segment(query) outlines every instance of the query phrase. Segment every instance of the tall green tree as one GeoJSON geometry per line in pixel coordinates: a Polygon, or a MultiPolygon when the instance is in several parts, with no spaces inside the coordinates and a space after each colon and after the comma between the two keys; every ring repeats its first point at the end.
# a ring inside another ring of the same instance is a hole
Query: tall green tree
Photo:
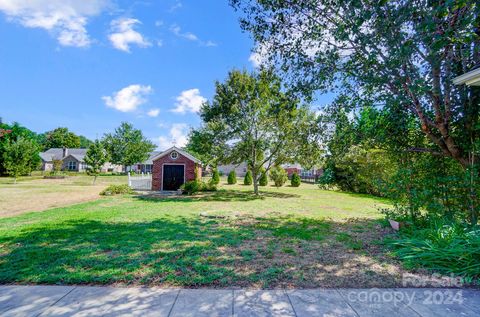
{"type": "Polygon", "coordinates": [[[281,80],[271,72],[263,71],[257,74],[250,74],[245,71],[234,70],[230,72],[224,83],[217,82],[215,95],[213,100],[204,104],[200,114],[204,124],[200,129],[193,132],[195,139],[204,141],[208,146],[203,145],[195,147],[199,142],[190,143],[187,148],[193,147],[193,152],[202,154],[207,150],[215,149],[215,160],[219,162],[236,164],[247,162],[253,178],[254,192],[258,195],[258,183],[263,167],[267,173],[272,165],[294,160],[298,157],[308,156],[315,157],[320,148],[316,138],[318,134],[307,135],[311,130],[304,127],[317,125],[307,107],[299,106],[299,102],[282,89],[281,80]],[[307,153],[300,156],[300,152],[307,153]],[[304,145],[305,140],[310,142],[304,145]]]}
{"type": "Polygon", "coordinates": [[[415,151],[438,152],[443,156],[450,157],[466,168],[478,162],[478,153],[473,153],[478,146],[480,89],[472,87],[454,85],[452,79],[480,64],[480,5],[477,0],[443,1],[418,0],[378,1],[361,0],[357,1],[303,0],[282,1],[272,0],[231,0],[232,5],[245,13],[241,21],[242,27],[252,33],[258,45],[258,53],[265,64],[275,66],[303,95],[310,96],[316,92],[335,91],[345,96],[355,105],[377,104],[405,118],[411,114],[415,116],[417,129],[423,133],[434,147],[416,148],[415,151]]]}
{"type": "Polygon", "coordinates": [[[7,173],[14,178],[14,183],[16,183],[18,177],[22,175],[27,175],[38,166],[40,162],[38,145],[35,141],[21,137],[20,137],[15,141],[9,141],[4,145],[3,159],[4,167],[7,173]]]}
{"type": "Polygon", "coordinates": [[[126,167],[131,166],[137,163],[145,161],[149,156],[151,152],[155,149],[155,145],[142,134],[141,130],[135,129],[130,123],[122,122],[120,126],[116,129],[114,133],[110,133],[105,135],[102,141],[110,158],[112,163],[122,165],[126,167]]]}
{"type": "Polygon", "coordinates": [[[108,155],[102,143],[97,139],[90,145],[86,153],[84,160],[87,165],[87,170],[90,175],[94,176],[93,184],[95,184],[96,180],[98,176],[101,172],[102,167],[108,160],[108,155]]]}
{"type": "MultiPolygon", "coordinates": [[[[36,140],[38,138],[37,134],[25,127],[16,122],[12,123],[14,124],[0,123],[0,130],[4,132],[2,132],[0,138],[0,175],[5,174],[6,170],[4,164],[4,159],[5,147],[11,142],[16,142],[20,138],[22,138],[30,140],[37,144],[36,140]]],[[[37,166],[32,166],[33,169],[37,168],[37,166]]]]}
{"type": "Polygon", "coordinates": [[[65,127],[60,127],[46,133],[41,137],[43,138],[42,143],[44,150],[47,150],[51,148],[79,148],[81,144],[81,138],[74,133],[70,131],[65,127]]]}

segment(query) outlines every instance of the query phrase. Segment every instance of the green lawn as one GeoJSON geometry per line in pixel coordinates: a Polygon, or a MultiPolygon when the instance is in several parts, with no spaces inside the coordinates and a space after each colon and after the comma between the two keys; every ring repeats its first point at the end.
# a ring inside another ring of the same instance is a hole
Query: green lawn
{"type": "Polygon", "coordinates": [[[365,287],[398,285],[402,271],[398,264],[387,255],[379,242],[389,230],[380,224],[377,208],[385,206],[385,202],[372,197],[343,193],[324,191],[313,185],[302,184],[300,188],[285,187],[278,189],[271,187],[264,188],[261,197],[252,196],[250,187],[223,185],[219,192],[190,197],[151,197],[131,196],[103,198],[96,201],[8,218],[0,219],[0,283],[93,284],[153,285],[198,287],[202,286],[219,287],[247,286],[252,287],[276,287],[281,286],[314,287],[352,286],[365,287]]]}

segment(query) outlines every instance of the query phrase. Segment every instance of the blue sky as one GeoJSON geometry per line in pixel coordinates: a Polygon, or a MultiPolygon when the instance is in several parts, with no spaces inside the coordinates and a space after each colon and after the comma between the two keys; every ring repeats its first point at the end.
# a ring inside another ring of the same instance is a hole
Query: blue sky
{"type": "Polygon", "coordinates": [[[0,0],[0,115],[6,123],[16,121],[37,132],[44,132],[64,125],[74,132],[93,139],[111,131],[123,121],[131,122],[162,149],[170,145],[174,138],[178,146],[184,144],[190,127],[197,127],[200,122],[197,112],[200,104],[214,94],[214,80],[223,80],[232,68],[254,70],[256,58],[251,53],[253,42],[239,27],[238,15],[228,4],[228,0],[151,0],[131,1],[97,0],[0,0]]]}

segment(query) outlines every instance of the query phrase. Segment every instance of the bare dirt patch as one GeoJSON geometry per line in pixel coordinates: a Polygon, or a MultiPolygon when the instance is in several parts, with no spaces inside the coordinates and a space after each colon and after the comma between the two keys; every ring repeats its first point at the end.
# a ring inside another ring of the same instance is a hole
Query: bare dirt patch
{"type": "Polygon", "coordinates": [[[0,217],[8,217],[17,215],[28,212],[34,212],[46,210],[52,208],[61,207],[83,202],[95,200],[100,198],[99,194],[107,185],[103,182],[99,182],[96,186],[91,185],[91,178],[83,176],[77,177],[68,177],[64,179],[34,179],[13,184],[8,183],[0,184],[0,217]]]}
{"type": "MultiPolygon", "coordinates": [[[[407,273],[417,277],[429,277],[425,272],[410,272],[403,269],[400,263],[393,258],[387,255],[385,249],[379,242],[392,231],[376,222],[359,219],[349,219],[342,222],[330,222],[322,237],[307,239],[300,239],[295,236],[280,235],[274,230],[264,229],[256,230],[253,238],[243,241],[239,247],[228,249],[218,249],[222,253],[236,259],[233,266],[237,280],[233,282],[234,286],[267,288],[278,287],[294,288],[337,287],[402,287],[402,274],[407,273]],[[338,235],[343,236],[348,233],[349,239],[337,239],[338,235]]],[[[249,218],[236,222],[237,225],[250,227],[260,224],[262,220],[249,218]]],[[[299,232],[304,229],[298,228],[299,232]]]]}

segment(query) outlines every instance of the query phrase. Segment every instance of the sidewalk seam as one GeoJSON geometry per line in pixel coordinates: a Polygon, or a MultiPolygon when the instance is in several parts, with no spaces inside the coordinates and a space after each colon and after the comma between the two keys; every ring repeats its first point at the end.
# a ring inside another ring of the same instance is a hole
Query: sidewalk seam
{"type": "Polygon", "coordinates": [[[46,311],[50,308],[54,306],[60,301],[67,296],[77,288],[77,286],[74,286],[73,288],[60,298],[56,301],[47,307],[41,312],[36,315],[35,316],[35,317],[39,317],[40,316],[46,311]]]}
{"type": "Polygon", "coordinates": [[[232,289],[232,317],[236,316],[235,315],[234,309],[235,303],[235,291],[236,290],[232,289]]]}
{"type": "Polygon", "coordinates": [[[285,295],[286,295],[289,302],[291,306],[294,313],[295,317],[299,317],[298,316],[296,312],[295,308],[289,296],[287,291],[286,290],[285,288],[284,291],[283,289],[285,295]]]}
{"type": "Polygon", "coordinates": [[[167,316],[170,317],[174,307],[179,296],[181,289],[179,289],[176,296],[174,301],[167,316]]]}
{"type": "Polygon", "coordinates": [[[358,317],[360,317],[360,315],[353,307],[344,297],[340,291],[336,288],[335,289],[335,290],[346,304],[351,308],[358,317]]]}

